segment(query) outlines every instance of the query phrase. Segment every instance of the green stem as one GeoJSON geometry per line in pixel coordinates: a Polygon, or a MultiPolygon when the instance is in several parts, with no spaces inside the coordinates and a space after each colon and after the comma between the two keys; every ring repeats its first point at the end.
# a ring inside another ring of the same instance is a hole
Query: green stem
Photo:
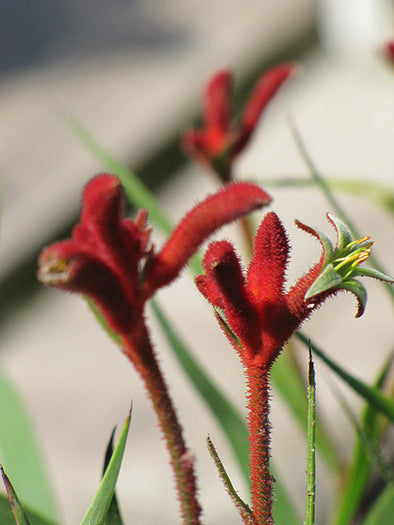
{"type": "Polygon", "coordinates": [[[248,408],[249,412],[248,421],[249,425],[251,486],[253,507],[253,514],[256,521],[256,525],[273,525],[272,511],[274,478],[270,473],[270,430],[269,413],[270,409],[269,402],[269,373],[267,370],[257,366],[251,365],[246,368],[249,389],[248,400],[248,408]]]}
{"type": "Polygon", "coordinates": [[[197,487],[194,469],[194,460],[191,451],[186,447],[181,428],[163,376],[158,363],[145,325],[141,322],[141,326],[128,337],[123,336],[124,352],[135,367],[144,382],[146,389],[151,400],[159,421],[159,425],[163,433],[171,459],[171,464],[174,472],[179,501],[184,525],[201,525],[200,517],[201,509],[197,499],[197,487]]]}

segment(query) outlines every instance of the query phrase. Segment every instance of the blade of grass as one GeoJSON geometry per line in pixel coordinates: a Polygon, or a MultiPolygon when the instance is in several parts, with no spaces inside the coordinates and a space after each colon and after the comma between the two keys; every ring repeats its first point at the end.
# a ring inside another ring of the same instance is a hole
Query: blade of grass
{"type": "Polygon", "coordinates": [[[389,484],[378,499],[378,500],[371,510],[367,518],[362,525],[393,525],[394,507],[394,484],[389,484]]]}
{"type": "MultiPolygon", "coordinates": [[[[271,372],[271,378],[274,386],[285,400],[296,420],[305,433],[307,432],[307,414],[308,410],[307,401],[305,397],[305,385],[301,375],[291,347],[292,343],[290,342],[286,346],[280,356],[276,361],[271,372]]],[[[322,425],[316,416],[315,427],[317,449],[330,468],[336,472],[340,472],[342,468],[342,463],[338,453],[329,436],[328,432],[322,425]]]]}
{"type": "MultiPolygon", "coordinates": [[[[326,184],[330,190],[337,190],[367,199],[388,212],[394,216],[394,193],[391,187],[386,184],[368,181],[362,179],[352,178],[325,177],[326,184]]],[[[310,178],[291,176],[278,176],[270,178],[260,178],[252,177],[247,180],[254,180],[259,183],[264,187],[271,187],[286,188],[290,187],[301,188],[316,186],[316,182],[310,178]]]]}
{"type": "Polygon", "coordinates": [[[313,343],[301,332],[296,332],[296,337],[306,345],[310,344],[312,351],[320,358],[342,379],[355,391],[362,397],[374,406],[378,410],[389,418],[389,420],[394,422],[394,401],[384,396],[377,388],[369,386],[347,372],[333,361],[320,349],[313,343]]]}
{"type": "Polygon", "coordinates": [[[30,525],[29,521],[25,512],[11,483],[8,477],[3,470],[2,466],[0,466],[0,470],[7,493],[8,499],[15,521],[16,525],[30,525]]]}
{"type": "Polygon", "coordinates": [[[129,202],[137,208],[145,208],[149,210],[150,216],[155,225],[160,228],[163,233],[168,234],[172,231],[172,225],[163,211],[162,211],[153,195],[135,174],[128,168],[111,156],[76,119],[69,115],[64,115],[65,121],[71,131],[92,154],[95,158],[101,162],[104,168],[113,174],[119,177],[125,190],[126,196],[129,202]]]}
{"type": "MultiPolygon", "coordinates": [[[[106,151],[89,133],[77,120],[66,114],[65,120],[69,128],[81,142],[94,156],[98,160],[102,163],[104,168],[113,174],[118,176],[124,188],[126,197],[129,203],[136,208],[144,208],[148,210],[150,219],[167,237],[173,230],[173,225],[159,205],[153,194],[144,184],[133,171],[119,162],[106,151]]],[[[196,255],[191,258],[189,263],[195,273],[200,273],[201,269],[201,259],[196,255]]]]}
{"type": "Polygon", "coordinates": [[[109,463],[93,501],[83,519],[80,525],[104,525],[113,496],[122,460],[130,425],[131,413],[131,408],[129,414],[125,422],[116,447],[112,455],[109,463]]]}
{"type": "MultiPolygon", "coordinates": [[[[15,520],[11,510],[10,504],[7,497],[3,494],[0,494],[0,525],[15,525],[15,520]]],[[[54,523],[47,520],[36,513],[25,507],[25,511],[29,519],[30,525],[55,525],[54,523]]]]}
{"type": "MultiPolygon", "coordinates": [[[[363,237],[356,229],[352,221],[339,203],[322,175],[317,168],[310,155],[298,130],[293,120],[289,120],[290,127],[292,134],[301,156],[309,170],[312,179],[320,189],[331,206],[336,215],[344,221],[350,229],[356,239],[363,237]]],[[[374,267],[386,275],[389,275],[382,266],[376,259],[375,255],[370,255],[369,260],[374,267]]],[[[383,283],[392,300],[394,300],[394,289],[389,283],[383,283]]]]}
{"type": "MultiPolygon", "coordinates": [[[[248,455],[249,443],[247,426],[244,419],[237,410],[220,390],[193,356],[174,329],[159,306],[156,301],[151,301],[152,308],[173,351],[192,384],[199,393],[215,417],[225,434],[247,484],[249,486],[249,460],[248,455]]],[[[274,472],[275,482],[275,493],[276,503],[274,511],[274,515],[277,525],[285,525],[298,522],[297,514],[278,476],[274,472]]]]}
{"type": "Polygon", "coordinates": [[[0,369],[0,419],[1,423],[0,436],[0,446],[2,461],[11,478],[18,488],[19,493],[24,505],[46,518],[50,520],[57,520],[57,512],[50,484],[48,480],[40,448],[35,435],[32,423],[22,400],[12,383],[6,375],[4,370],[0,369]]]}
{"type": "MultiPolygon", "coordinates": [[[[115,491],[114,492],[109,508],[105,521],[105,525],[124,525],[122,520],[118,503],[115,491]]],[[[113,444],[116,427],[115,427],[112,432],[106,451],[105,456],[103,470],[103,476],[104,476],[110,462],[111,458],[113,454],[113,444]]]]}
{"type": "MultiPolygon", "coordinates": [[[[334,525],[347,525],[351,520],[355,513],[364,491],[371,471],[372,465],[371,459],[369,455],[365,453],[365,449],[361,435],[359,433],[354,450],[354,454],[351,468],[345,485],[340,493],[340,499],[335,517],[333,521],[334,525]]],[[[371,404],[367,403],[363,411],[361,422],[361,429],[363,433],[368,435],[371,440],[375,443],[379,433],[379,424],[378,412],[371,404]]],[[[393,360],[393,354],[385,364],[375,383],[376,388],[381,389],[391,368],[393,360]]]]}
{"type": "Polygon", "coordinates": [[[307,421],[308,425],[307,434],[307,477],[305,518],[304,525],[313,525],[315,520],[315,512],[316,468],[316,462],[315,453],[316,447],[315,432],[316,410],[316,391],[315,374],[311,351],[309,351],[309,360],[308,383],[307,393],[308,405],[308,410],[307,421]]]}
{"type": "Polygon", "coordinates": [[[247,504],[242,500],[234,488],[230,479],[222,463],[212,442],[208,436],[207,443],[209,452],[216,465],[220,478],[226,489],[234,505],[238,511],[243,522],[247,525],[255,525],[255,521],[251,510],[247,504]]]}

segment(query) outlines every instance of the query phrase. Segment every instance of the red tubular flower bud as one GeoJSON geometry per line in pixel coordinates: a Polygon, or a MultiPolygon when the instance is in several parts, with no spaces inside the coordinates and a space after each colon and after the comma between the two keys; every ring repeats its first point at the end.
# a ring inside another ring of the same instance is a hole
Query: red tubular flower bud
{"type": "Polygon", "coordinates": [[[271,197],[257,185],[250,183],[234,183],[209,197],[196,206],[184,217],[160,252],[149,261],[146,274],[145,285],[149,290],[154,290],[169,283],[176,278],[189,259],[198,249],[201,244],[214,232],[221,227],[245,215],[270,203],[271,197]]]}
{"type": "Polygon", "coordinates": [[[282,64],[272,68],[263,74],[260,78],[250,98],[242,115],[240,135],[234,146],[234,152],[235,154],[242,150],[249,140],[265,108],[281,86],[294,71],[295,66],[292,64],[282,64]]]}
{"type": "Polygon", "coordinates": [[[262,221],[255,238],[254,245],[254,256],[249,267],[247,280],[249,289],[256,303],[260,308],[267,302],[274,303],[282,298],[284,290],[285,278],[285,273],[288,260],[289,250],[287,235],[283,226],[277,215],[273,212],[269,212],[262,221]]]}
{"type": "Polygon", "coordinates": [[[207,128],[213,128],[223,133],[223,135],[228,132],[231,122],[231,100],[232,78],[231,72],[227,70],[224,70],[217,73],[208,84],[205,93],[204,122],[207,128]]]}

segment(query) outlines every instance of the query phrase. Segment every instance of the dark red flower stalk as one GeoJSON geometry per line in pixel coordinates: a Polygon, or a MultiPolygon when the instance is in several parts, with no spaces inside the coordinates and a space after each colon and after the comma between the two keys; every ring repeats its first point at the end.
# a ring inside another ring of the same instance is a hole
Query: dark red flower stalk
{"type": "Polygon", "coordinates": [[[358,316],[363,313],[367,295],[362,284],[353,277],[368,275],[392,283],[392,279],[370,268],[360,268],[360,264],[368,258],[372,243],[368,237],[354,241],[350,230],[339,220],[328,214],[328,219],[337,232],[337,242],[335,248],[325,235],[299,222],[296,223],[300,228],[314,236],[320,241],[322,248],[321,258],[289,291],[285,291],[285,276],[289,253],[289,244],[284,227],[275,213],[270,212],[264,218],[257,232],[254,243],[254,253],[246,275],[242,270],[239,260],[231,244],[225,241],[214,242],[208,248],[203,261],[204,274],[196,278],[196,284],[200,291],[216,309],[216,316],[229,340],[240,356],[247,376],[249,392],[248,397],[250,444],[250,460],[254,517],[257,524],[272,524],[272,491],[273,481],[269,471],[270,443],[269,410],[269,373],[274,361],[278,356],[283,346],[296,330],[325,299],[341,290],[351,291],[358,299],[358,316]]]}
{"type": "Polygon", "coordinates": [[[180,426],[162,374],[160,370],[144,319],[144,308],[147,301],[159,288],[168,284],[176,278],[189,259],[197,250],[202,242],[219,227],[271,202],[269,195],[256,185],[247,183],[232,184],[204,200],[186,215],[162,249],[157,254],[150,242],[150,229],[147,225],[147,214],[145,210],[140,211],[135,220],[124,219],[124,195],[119,179],[109,174],[102,174],[90,181],[84,190],[80,223],[75,226],[71,239],[55,243],[44,249],[39,259],[38,277],[43,283],[66,291],[79,293],[90,298],[99,309],[110,329],[121,338],[123,350],[142,378],[159,419],[159,423],[166,440],[175,474],[184,524],[200,524],[200,508],[196,496],[197,490],[194,470],[193,457],[185,445],[180,426]]]}
{"type": "Polygon", "coordinates": [[[207,84],[204,95],[204,126],[202,130],[193,130],[185,133],[182,140],[183,149],[197,161],[208,167],[218,175],[223,182],[232,181],[232,167],[234,159],[238,156],[248,143],[266,106],[273,97],[279,88],[294,70],[294,64],[282,64],[267,71],[260,78],[238,122],[233,119],[231,102],[232,76],[230,71],[224,70],[215,74],[207,84]]]}

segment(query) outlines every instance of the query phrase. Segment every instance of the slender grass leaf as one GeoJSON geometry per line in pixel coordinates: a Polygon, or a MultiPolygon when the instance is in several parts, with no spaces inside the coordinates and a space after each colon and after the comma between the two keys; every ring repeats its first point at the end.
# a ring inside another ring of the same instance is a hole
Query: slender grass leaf
{"type": "Polygon", "coordinates": [[[3,481],[6,488],[8,498],[9,502],[15,521],[16,525],[30,525],[29,521],[25,512],[11,483],[8,477],[3,470],[2,466],[0,466],[0,471],[2,475],[3,481]]]}
{"type": "MultiPolygon", "coordinates": [[[[15,520],[11,510],[10,504],[6,495],[0,493],[0,525],[15,525],[15,520]]],[[[25,507],[25,511],[31,525],[55,525],[54,522],[51,522],[29,509],[25,507]]]]}
{"type": "MultiPolygon", "coordinates": [[[[393,400],[386,397],[375,387],[368,386],[368,385],[351,375],[327,356],[322,350],[317,347],[314,343],[310,342],[310,346],[313,352],[320,358],[342,379],[356,392],[375,407],[375,408],[388,417],[390,421],[394,422],[394,404],[393,400]]],[[[309,340],[304,334],[298,331],[296,334],[297,338],[307,345],[309,340]]]]}
{"type": "Polygon", "coordinates": [[[110,155],[76,119],[69,115],[65,115],[65,121],[69,128],[81,142],[93,155],[97,159],[101,162],[104,168],[113,174],[119,177],[125,190],[126,196],[129,202],[137,208],[145,208],[149,210],[150,218],[165,234],[169,234],[172,229],[172,225],[165,214],[158,205],[156,200],[153,195],[132,171],[110,155]]]}
{"type": "MultiPolygon", "coordinates": [[[[337,511],[333,523],[336,525],[347,525],[351,520],[355,513],[363,494],[368,481],[372,466],[372,462],[370,457],[365,451],[365,447],[360,432],[355,446],[352,464],[345,485],[340,493],[340,500],[337,506],[337,511]]],[[[361,422],[361,429],[363,433],[368,435],[370,440],[375,443],[379,434],[379,413],[372,404],[367,403],[363,411],[361,422]]],[[[375,384],[376,388],[381,389],[391,368],[393,360],[393,354],[385,364],[375,384]]]]}
{"type": "Polygon", "coordinates": [[[34,431],[33,426],[22,399],[3,370],[0,367],[0,419],[1,423],[0,438],[1,461],[18,489],[19,494],[25,506],[35,511],[49,520],[57,520],[57,511],[39,446],[34,431]]]}
{"type": "MultiPolygon", "coordinates": [[[[248,485],[249,485],[249,461],[248,454],[249,444],[247,427],[244,419],[238,411],[220,390],[202,367],[193,356],[155,301],[151,301],[152,308],[173,351],[175,356],[179,361],[191,383],[199,393],[215,417],[227,438],[234,455],[248,485]]],[[[284,487],[280,482],[279,477],[273,472],[276,481],[275,486],[275,496],[276,504],[274,510],[275,524],[280,525],[286,525],[290,523],[298,523],[298,517],[284,487]]]]}
{"type": "MultiPolygon", "coordinates": [[[[118,176],[124,188],[126,197],[129,203],[136,208],[146,208],[149,212],[149,218],[162,232],[168,236],[172,232],[173,228],[172,223],[159,205],[154,195],[144,184],[133,171],[119,162],[106,151],[88,132],[77,120],[70,116],[64,116],[69,128],[88,150],[102,163],[104,168],[113,174],[118,176]]],[[[195,273],[201,273],[201,259],[196,255],[190,259],[189,263],[195,273]]]]}
{"type": "Polygon", "coordinates": [[[212,442],[208,436],[207,441],[208,449],[212,458],[214,461],[218,471],[220,479],[221,479],[226,489],[244,524],[249,525],[255,525],[255,520],[252,512],[248,505],[242,500],[234,488],[228,475],[222,463],[212,442]]]}
{"type": "MultiPolygon", "coordinates": [[[[286,346],[279,357],[274,364],[271,373],[271,377],[273,385],[286,402],[296,420],[306,434],[307,429],[307,415],[308,409],[305,394],[305,385],[297,362],[295,358],[291,341],[286,346]]],[[[338,453],[330,438],[328,431],[316,416],[315,428],[317,449],[330,468],[334,471],[339,472],[342,467],[342,463],[338,453]]]]}
{"type": "Polygon", "coordinates": [[[307,388],[308,408],[308,412],[307,419],[308,423],[307,436],[307,484],[305,518],[304,525],[313,525],[315,520],[316,472],[316,459],[315,455],[316,447],[315,433],[316,407],[316,393],[315,374],[311,351],[310,350],[309,355],[308,390],[307,388]]]}
{"type": "Polygon", "coordinates": [[[364,521],[363,525],[393,525],[394,509],[394,484],[389,484],[383,492],[374,506],[371,510],[366,520],[364,521]]]}
{"type": "MultiPolygon", "coordinates": [[[[330,190],[337,190],[367,199],[371,201],[394,216],[394,193],[391,187],[385,184],[354,178],[349,178],[325,177],[325,180],[330,190]]],[[[263,187],[278,187],[282,188],[289,187],[302,188],[314,186],[317,183],[309,178],[287,176],[289,177],[278,177],[258,179],[252,177],[247,180],[258,180],[263,187]]]]}
{"type": "MultiPolygon", "coordinates": [[[[355,239],[365,236],[359,233],[348,215],[339,203],[325,179],[319,171],[312,159],[294,122],[290,121],[290,127],[296,144],[301,156],[309,170],[312,179],[322,192],[335,213],[350,229],[355,239]]],[[[378,270],[387,276],[389,274],[376,259],[375,255],[369,255],[369,262],[378,270]]],[[[384,282],[383,283],[392,300],[394,300],[394,290],[390,283],[384,282]]]]}
{"type": "Polygon", "coordinates": [[[123,456],[130,424],[131,414],[131,410],[124,425],[116,447],[112,455],[109,463],[93,501],[81,523],[81,525],[104,525],[113,496],[123,456]]]}
{"type": "MultiPolygon", "coordinates": [[[[124,525],[120,514],[120,511],[115,491],[114,492],[107,515],[105,521],[105,525],[124,525]]],[[[103,469],[103,476],[104,476],[113,454],[113,444],[116,427],[115,427],[111,434],[111,436],[106,450],[103,469]]]]}

